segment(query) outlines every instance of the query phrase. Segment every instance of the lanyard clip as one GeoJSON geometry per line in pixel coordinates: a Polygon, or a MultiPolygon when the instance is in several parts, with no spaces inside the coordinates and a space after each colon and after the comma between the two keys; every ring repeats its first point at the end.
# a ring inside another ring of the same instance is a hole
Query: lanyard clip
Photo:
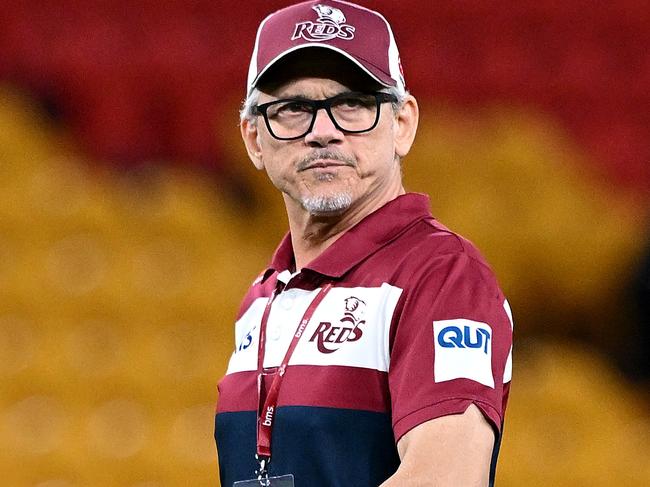
{"type": "Polygon", "coordinates": [[[255,457],[259,464],[259,470],[255,471],[258,476],[257,480],[259,481],[261,487],[266,487],[270,486],[270,481],[268,477],[268,466],[270,462],[270,457],[265,456],[256,454],[255,457]]]}

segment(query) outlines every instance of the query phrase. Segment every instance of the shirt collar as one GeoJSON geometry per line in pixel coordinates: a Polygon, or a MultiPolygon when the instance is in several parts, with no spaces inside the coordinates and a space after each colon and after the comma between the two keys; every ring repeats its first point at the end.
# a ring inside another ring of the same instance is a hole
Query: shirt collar
{"type": "MultiPolygon", "coordinates": [[[[305,268],[330,277],[339,278],[361,261],[378,250],[393,239],[412,224],[425,218],[431,218],[429,207],[429,197],[423,194],[415,193],[407,193],[390,201],[380,208],[367,216],[354,226],[348,230],[335,242],[305,268]]],[[[264,281],[275,272],[280,272],[294,267],[294,258],[290,232],[287,233],[276,250],[269,266],[263,276],[264,281]]]]}

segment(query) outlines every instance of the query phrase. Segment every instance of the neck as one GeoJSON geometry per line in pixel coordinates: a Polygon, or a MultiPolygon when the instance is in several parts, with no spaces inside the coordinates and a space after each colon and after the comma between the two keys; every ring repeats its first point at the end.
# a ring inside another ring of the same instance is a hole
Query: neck
{"type": "Polygon", "coordinates": [[[364,218],[398,196],[406,192],[401,185],[392,192],[386,194],[381,198],[358,202],[340,214],[328,215],[315,215],[308,212],[298,203],[286,195],[284,197],[287,211],[296,267],[296,271],[301,269],[319,256],[347,231],[358,223],[364,218]]]}

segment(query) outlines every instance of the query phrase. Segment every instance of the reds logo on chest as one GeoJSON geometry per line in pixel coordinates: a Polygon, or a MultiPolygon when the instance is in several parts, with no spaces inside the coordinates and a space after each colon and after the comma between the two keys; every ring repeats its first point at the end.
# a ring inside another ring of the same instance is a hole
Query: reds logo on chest
{"type": "MultiPolygon", "coordinates": [[[[285,289],[273,305],[269,317],[264,363],[264,367],[275,367],[280,365],[294,336],[298,333],[301,337],[288,365],[302,365],[319,366],[330,365],[360,367],[384,371],[388,371],[389,357],[389,335],[392,318],[402,290],[386,283],[371,287],[333,287],[324,299],[316,308],[311,319],[303,323],[306,312],[318,293],[318,290],[305,290],[297,288],[285,289]]],[[[236,344],[228,369],[228,373],[257,370],[260,324],[269,297],[260,297],[253,302],[237,321],[236,330],[236,344]]]]}
{"type": "Polygon", "coordinates": [[[350,296],[344,300],[344,309],[343,316],[336,325],[331,322],[323,321],[318,324],[315,331],[309,341],[316,342],[319,352],[329,354],[337,351],[344,343],[358,341],[363,335],[363,330],[360,325],[366,324],[364,318],[366,302],[354,296],[350,296]]]}

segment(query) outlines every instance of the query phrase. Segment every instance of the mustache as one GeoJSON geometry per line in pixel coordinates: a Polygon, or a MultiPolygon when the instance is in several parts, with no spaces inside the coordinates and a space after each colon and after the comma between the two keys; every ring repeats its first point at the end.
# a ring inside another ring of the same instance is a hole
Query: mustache
{"type": "Polygon", "coordinates": [[[344,164],[352,167],[356,167],[357,163],[354,158],[338,152],[326,149],[319,150],[316,150],[299,160],[297,164],[297,170],[301,171],[306,169],[316,161],[324,159],[335,160],[344,163],[344,164]]]}

